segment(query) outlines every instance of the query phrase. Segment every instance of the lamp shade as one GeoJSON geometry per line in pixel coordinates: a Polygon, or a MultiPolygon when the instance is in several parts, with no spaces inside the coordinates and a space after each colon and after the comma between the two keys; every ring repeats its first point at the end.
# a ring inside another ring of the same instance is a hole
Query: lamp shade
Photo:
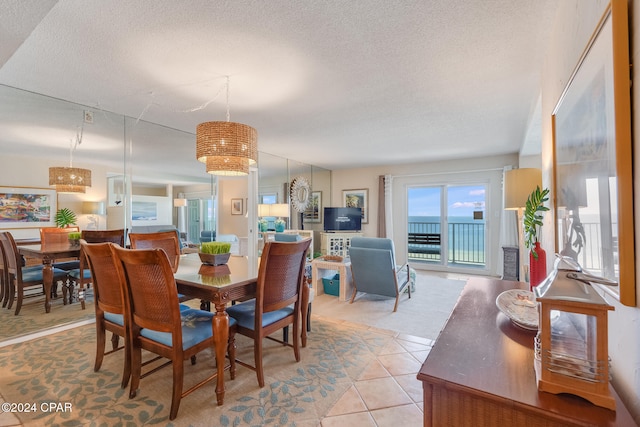
{"type": "Polygon", "coordinates": [[[186,207],[187,205],[187,199],[181,198],[175,198],[173,202],[174,207],[186,207]]]}
{"type": "Polygon", "coordinates": [[[205,163],[207,172],[211,174],[231,176],[238,175],[248,175],[249,167],[257,163],[257,131],[252,127],[244,124],[226,121],[212,121],[198,124],[196,131],[196,157],[198,161],[205,163]]]}
{"type": "Polygon", "coordinates": [[[288,218],[290,216],[289,213],[289,205],[287,204],[272,204],[271,207],[271,216],[283,218],[281,217],[284,217],[288,218]]]}
{"type": "Polygon", "coordinates": [[[87,169],[71,167],[49,167],[49,185],[54,187],[58,193],[86,193],[86,187],[91,187],[91,171],[87,169]]]}
{"type": "Polygon", "coordinates": [[[505,172],[504,185],[504,209],[514,210],[526,207],[526,202],[529,196],[537,187],[542,185],[542,174],[540,169],[534,168],[522,168],[509,170],[505,172]]]}
{"type": "Polygon", "coordinates": [[[84,201],[82,205],[82,213],[90,215],[105,215],[105,206],[104,202],[84,201]]]}

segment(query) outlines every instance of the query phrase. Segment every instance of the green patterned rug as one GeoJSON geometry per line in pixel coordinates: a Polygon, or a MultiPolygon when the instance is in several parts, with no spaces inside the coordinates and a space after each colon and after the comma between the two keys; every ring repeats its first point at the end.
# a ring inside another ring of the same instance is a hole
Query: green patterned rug
{"type": "Polygon", "coordinates": [[[18,315],[14,315],[15,309],[15,302],[11,310],[0,307],[0,341],[5,341],[10,339],[64,325],[95,318],[94,304],[92,291],[88,290],[86,298],[85,310],[82,310],[80,303],[76,302],[64,306],[62,296],[51,301],[52,306],[50,312],[46,313],[44,307],[44,296],[27,299],[18,315]]]}
{"type": "MultiPolygon", "coordinates": [[[[314,321],[307,347],[301,350],[301,361],[296,364],[292,349],[268,340],[264,341],[265,388],[259,389],[254,371],[238,366],[236,380],[230,381],[228,371],[225,377],[226,393],[224,406],[218,407],[215,402],[215,384],[211,383],[182,399],[177,419],[170,423],[168,418],[171,396],[171,368],[166,368],[142,380],[137,397],[128,400],[128,391],[120,388],[123,352],[106,356],[99,372],[93,372],[95,352],[95,325],[87,325],[27,342],[0,348],[0,393],[6,402],[27,403],[36,408],[36,412],[16,414],[24,426],[56,425],[65,426],[148,426],[196,426],[207,425],[230,426],[300,426],[317,427],[321,419],[366,367],[393,337],[384,334],[334,323],[314,321]],[[54,402],[54,409],[72,409],[65,412],[42,411],[42,402],[54,402]]],[[[210,372],[215,363],[210,351],[199,354],[196,366],[185,362],[185,388],[203,379],[203,370],[210,372]]],[[[237,341],[237,358],[253,362],[252,341],[238,335],[237,341]]]]}

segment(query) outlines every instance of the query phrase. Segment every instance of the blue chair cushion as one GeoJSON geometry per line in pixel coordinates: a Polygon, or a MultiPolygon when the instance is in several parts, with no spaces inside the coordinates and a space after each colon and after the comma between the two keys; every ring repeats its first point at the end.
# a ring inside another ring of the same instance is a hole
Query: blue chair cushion
{"type": "Polygon", "coordinates": [[[281,242],[296,242],[302,240],[302,238],[299,234],[295,234],[275,233],[274,237],[274,241],[281,242]]]}
{"type": "Polygon", "coordinates": [[[75,260],[71,261],[68,261],[53,263],[53,267],[56,268],[63,270],[68,271],[75,269],[79,269],[79,260],[75,260]]]}
{"type": "Polygon", "coordinates": [[[183,304],[179,304],[179,309],[181,312],[192,309],[190,306],[183,304]]]}
{"type": "Polygon", "coordinates": [[[123,315],[121,314],[116,314],[104,311],[104,316],[105,320],[109,321],[109,322],[117,324],[121,326],[124,326],[124,322],[123,315]]]}
{"type": "MultiPolygon", "coordinates": [[[[237,320],[238,325],[247,329],[253,330],[255,325],[255,298],[253,300],[231,306],[226,309],[229,316],[237,320]]],[[[272,312],[263,313],[262,328],[276,322],[290,315],[295,311],[292,305],[272,312]]]]}
{"type": "MultiPolygon", "coordinates": [[[[22,276],[23,282],[41,282],[43,279],[43,268],[32,268],[28,267],[22,269],[22,276]]],[[[67,277],[67,272],[53,267],[53,276],[54,280],[59,280],[67,277]]]]}
{"type": "MultiPolygon", "coordinates": [[[[75,279],[80,279],[80,269],[74,269],[68,271],[68,275],[74,278],[75,279]]],[[[90,270],[85,268],[84,270],[83,268],[83,279],[89,280],[92,278],[90,270]]]]}
{"type": "MultiPolygon", "coordinates": [[[[182,333],[183,339],[182,348],[185,350],[211,337],[213,332],[212,327],[212,319],[214,314],[210,312],[194,309],[189,309],[181,312],[182,333]]],[[[172,334],[168,332],[161,332],[143,328],[140,332],[141,336],[167,346],[172,346],[172,334]]],[[[231,317],[228,322],[230,327],[236,324],[236,321],[231,317]]]]}

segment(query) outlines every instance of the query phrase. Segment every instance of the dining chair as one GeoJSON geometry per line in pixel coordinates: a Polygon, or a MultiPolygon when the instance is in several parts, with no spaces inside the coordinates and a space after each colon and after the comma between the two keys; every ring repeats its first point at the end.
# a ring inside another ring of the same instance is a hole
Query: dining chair
{"type": "MultiPolygon", "coordinates": [[[[135,397],[141,379],[145,376],[141,372],[141,353],[143,349],[169,359],[173,369],[173,384],[170,420],[176,419],[181,399],[203,385],[217,378],[217,371],[187,390],[183,392],[184,372],[184,360],[191,359],[194,364],[193,356],[203,350],[215,348],[215,339],[213,333],[213,313],[195,309],[180,311],[176,284],[170,262],[164,251],[158,248],[138,250],[120,248],[112,245],[112,253],[117,259],[117,268],[120,284],[123,290],[126,319],[124,323],[128,323],[129,343],[131,351],[131,382],[129,398],[135,397]]],[[[229,318],[229,337],[227,350],[233,380],[235,369],[235,319],[229,318]]],[[[217,365],[225,360],[216,360],[217,365]]]]}
{"type": "MultiPolygon", "coordinates": [[[[43,266],[41,265],[26,267],[22,267],[22,258],[19,253],[14,238],[10,232],[0,232],[0,243],[3,247],[7,263],[6,264],[9,280],[8,295],[8,303],[7,308],[11,309],[15,299],[16,303],[15,315],[19,314],[21,310],[25,296],[25,291],[29,288],[39,287],[43,288],[43,266]]],[[[54,267],[52,270],[54,282],[66,280],[67,272],[54,267]]],[[[44,294],[39,292],[34,294],[30,294],[27,296],[38,296],[44,294]]]]}
{"type": "Polygon", "coordinates": [[[97,243],[89,243],[81,238],[81,251],[91,273],[94,293],[95,318],[96,330],[96,354],[94,366],[94,371],[99,371],[105,355],[111,354],[124,348],[125,352],[123,374],[121,384],[122,389],[127,386],[131,373],[131,365],[130,348],[127,342],[125,319],[125,310],[123,300],[122,290],[117,272],[115,259],[112,253],[111,246],[118,243],[109,242],[97,243]],[[112,333],[111,342],[113,348],[109,351],[105,352],[107,330],[112,333]],[[124,340],[124,345],[120,347],[119,342],[121,336],[124,340]]]}
{"type": "MultiPolygon", "coordinates": [[[[81,250],[79,260],[79,267],[68,271],[69,281],[69,302],[70,304],[77,284],[78,299],[81,304],[81,308],[85,310],[85,285],[89,285],[92,281],[92,273],[87,264],[84,249],[81,245],[81,250]]],[[[110,242],[118,245],[124,247],[125,236],[124,229],[116,229],[114,230],[83,230],[81,233],[81,239],[88,243],[101,243],[110,242]]]]}
{"type": "Polygon", "coordinates": [[[305,271],[306,253],[310,245],[310,239],[306,239],[296,242],[266,242],[262,252],[256,284],[256,299],[231,306],[226,309],[229,316],[237,321],[237,332],[254,340],[254,367],[240,360],[236,362],[256,372],[259,386],[264,388],[264,376],[262,360],[263,341],[265,337],[293,348],[296,362],[300,361],[300,327],[302,292],[302,286],[306,286],[304,275],[305,271]],[[284,328],[289,325],[293,325],[293,345],[269,336],[274,332],[284,328]]]}
{"type": "MultiPolygon", "coordinates": [[[[66,228],[50,227],[44,227],[39,229],[41,245],[67,243],[69,233],[74,232],[79,232],[80,230],[78,226],[71,226],[66,228]]],[[[54,263],[54,267],[65,270],[70,270],[76,268],[78,268],[79,262],[78,260],[69,260],[65,261],[54,263]]]]}
{"type": "Polygon", "coordinates": [[[169,231],[165,231],[146,233],[130,233],[129,238],[132,249],[143,249],[160,248],[165,252],[174,273],[177,272],[181,253],[179,236],[175,229],[169,231]]]}
{"type": "Polygon", "coordinates": [[[4,248],[2,244],[0,244],[0,303],[2,303],[3,307],[6,307],[5,299],[5,295],[9,296],[8,295],[9,281],[8,277],[7,262],[5,253],[4,248]]]}

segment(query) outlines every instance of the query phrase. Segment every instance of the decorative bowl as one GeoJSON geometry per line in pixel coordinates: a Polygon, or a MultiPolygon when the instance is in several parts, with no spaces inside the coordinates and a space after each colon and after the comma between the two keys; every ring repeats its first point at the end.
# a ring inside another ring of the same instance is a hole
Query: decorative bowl
{"type": "Polygon", "coordinates": [[[214,254],[210,254],[199,252],[199,256],[203,264],[212,265],[214,266],[226,264],[228,261],[231,253],[214,254]]]}

